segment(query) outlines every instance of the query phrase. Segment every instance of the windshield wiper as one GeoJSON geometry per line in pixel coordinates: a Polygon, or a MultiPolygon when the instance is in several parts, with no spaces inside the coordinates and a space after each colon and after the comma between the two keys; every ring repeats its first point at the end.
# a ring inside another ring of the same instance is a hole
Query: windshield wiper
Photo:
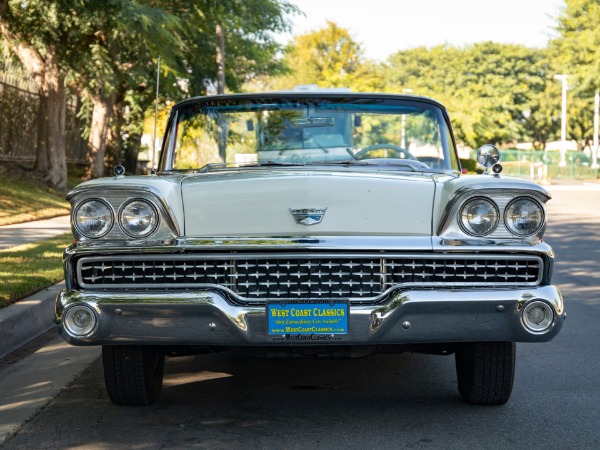
{"type": "Polygon", "coordinates": [[[259,167],[282,166],[304,166],[304,163],[280,162],[273,162],[275,161],[270,161],[261,162],[240,164],[234,163],[211,163],[207,164],[198,170],[199,173],[204,173],[209,172],[214,170],[227,169],[235,169],[252,168],[259,167]]]}
{"type": "Polygon", "coordinates": [[[381,159],[357,160],[355,159],[351,160],[329,161],[320,161],[311,163],[317,165],[331,165],[354,166],[358,165],[371,166],[387,166],[408,168],[412,172],[430,171],[430,168],[426,164],[415,160],[393,159],[387,159],[379,158],[381,159]]]}
{"type": "Polygon", "coordinates": [[[208,172],[213,170],[227,168],[227,164],[225,163],[210,163],[205,165],[198,170],[198,173],[203,173],[208,172]]]}
{"type": "Polygon", "coordinates": [[[246,164],[239,166],[242,167],[259,167],[280,166],[302,166],[306,165],[304,163],[296,162],[280,162],[270,161],[271,160],[263,162],[246,164]]]}

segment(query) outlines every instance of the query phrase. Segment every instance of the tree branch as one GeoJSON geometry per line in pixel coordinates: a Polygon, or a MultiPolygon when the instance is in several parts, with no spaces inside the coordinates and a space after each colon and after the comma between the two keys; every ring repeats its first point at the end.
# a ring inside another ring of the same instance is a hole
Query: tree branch
{"type": "Polygon", "coordinates": [[[8,8],[8,0],[0,0],[0,19],[1,21],[1,17],[5,12],[8,8]]]}
{"type": "Polygon", "coordinates": [[[4,21],[0,20],[0,32],[11,49],[17,56],[21,62],[31,75],[39,88],[42,89],[44,87],[45,71],[45,67],[44,60],[39,52],[29,44],[22,41],[10,31],[7,25],[4,21]]]}

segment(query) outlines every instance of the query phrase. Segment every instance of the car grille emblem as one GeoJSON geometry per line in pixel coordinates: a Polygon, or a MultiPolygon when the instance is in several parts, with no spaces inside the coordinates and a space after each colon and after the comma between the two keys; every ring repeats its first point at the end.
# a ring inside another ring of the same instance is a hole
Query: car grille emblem
{"type": "Polygon", "coordinates": [[[314,208],[309,208],[305,209],[289,209],[294,218],[296,223],[308,226],[317,224],[321,222],[326,212],[327,208],[316,209],[314,208]]]}

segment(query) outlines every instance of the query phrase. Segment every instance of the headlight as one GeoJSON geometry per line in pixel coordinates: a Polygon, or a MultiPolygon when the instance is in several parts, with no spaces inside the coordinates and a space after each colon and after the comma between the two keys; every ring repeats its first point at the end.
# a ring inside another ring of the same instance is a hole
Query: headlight
{"type": "Polygon", "coordinates": [[[462,229],[468,234],[476,236],[484,236],[490,234],[497,227],[499,220],[499,216],[498,209],[492,201],[485,198],[477,197],[466,202],[461,208],[459,216],[459,222],[462,229]]]}
{"type": "Polygon", "coordinates": [[[536,201],[530,198],[522,197],[514,200],[508,205],[505,211],[505,222],[506,226],[510,232],[518,236],[526,236],[535,234],[541,229],[544,223],[544,214],[542,206],[536,201]]]}
{"type": "Polygon", "coordinates": [[[99,238],[107,234],[113,226],[113,211],[107,203],[101,200],[93,199],[84,202],[77,207],[74,216],[74,224],[77,230],[84,236],[90,238],[99,238]]]}
{"type": "Polygon", "coordinates": [[[135,238],[142,238],[148,236],[154,232],[158,224],[158,214],[154,206],[146,200],[135,199],[125,204],[121,209],[119,216],[120,225],[125,233],[129,236],[135,238]]]}

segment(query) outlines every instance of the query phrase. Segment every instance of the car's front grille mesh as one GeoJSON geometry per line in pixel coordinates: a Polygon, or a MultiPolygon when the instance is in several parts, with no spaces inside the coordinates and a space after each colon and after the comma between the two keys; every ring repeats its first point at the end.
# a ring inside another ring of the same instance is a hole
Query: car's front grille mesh
{"type": "Polygon", "coordinates": [[[188,289],[202,287],[224,287],[242,300],[299,299],[375,299],[394,286],[450,287],[485,286],[532,286],[542,282],[543,264],[541,258],[533,256],[485,256],[389,255],[384,257],[377,255],[356,255],[352,257],[340,255],[231,255],[201,256],[189,255],[159,255],[84,257],[77,262],[77,280],[80,286],[89,289],[136,289],[155,288],[188,289]]]}

